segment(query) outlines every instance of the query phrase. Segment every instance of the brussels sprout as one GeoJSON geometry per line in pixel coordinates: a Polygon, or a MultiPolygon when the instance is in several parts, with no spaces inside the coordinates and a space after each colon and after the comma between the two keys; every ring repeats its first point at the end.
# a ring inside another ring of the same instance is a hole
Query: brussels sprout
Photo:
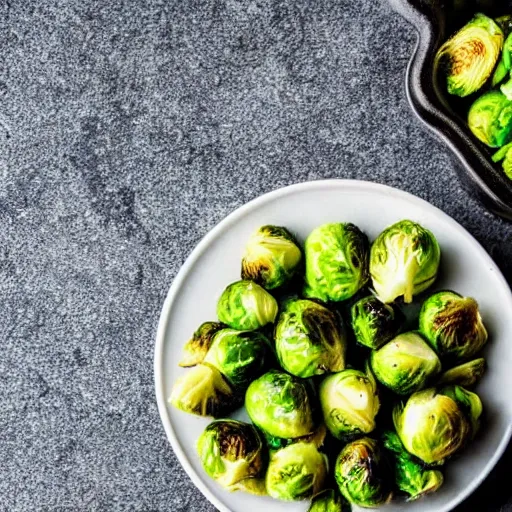
{"type": "Polygon", "coordinates": [[[386,228],[377,238],[371,247],[370,270],[374,289],[379,299],[385,303],[390,303],[403,295],[405,304],[412,302],[414,296],[425,290],[432,285],[437,276],[440,260],[440,247],[434,235],[428,230],[416,223],[409,220],[403,220],[386,228]]]}
{"type": "Polygon", "coordinates": [[[337,438],[342,439],[357,434],[367,434],[373,431],[375,427],[375,419],[380,407],[376,384],[371,375],[366,375],[362,372],[354,369],[347,369],[338,373],[330,375],[324,379],[320,386],[319,396],[325,423],[331,434],[337,438]]]}
{"type": "Polygon", "coordinates": [[[441,388],[440,393],[449,397],[456,402],[460,409],[465,415],[472,427],[472,437],[476,434],[479,428],[480,422],[479,420],[483,410],[482,402],[477,394],[469,391],[458,385],[450,385],[441,388]]]}
{"type": "Polygon", "coordinates": [[[356,226],[350,223],[328,223],[320,226],[313,230],[306,240],[305,245],[306,270],[304,296],[311,298],[315,298],[325,301],[342,301],[350,298],[368,282],[368,264],[369,244],[367,236],[356,226]]]}
{"type": "Polygon", "coordinates": [[[404,317],[400,310],[392,305],[388,305],[383,303],[373,296],[369,296],[361,299],[354,304],[351,309],[351,323],[357,342],[360,344],[373,349],[377,349],[389,341],[398,334],[404,319],[404,317]]]}
{"type": "Polygon", "coordinates": [[[207,364],[200,364],[188,370],[185,374],[179,377],[174,384],[169,401],[175,407],[185,412],[197,415],[219,417],[229,413],[239,405],[237,398],[231,386],[217,369],[207,364]]]}
{"type": "Polygon", "coordinates": [[[246,389],[252,380],[260,376],[269,369],[272,353],[269,341],[263,334],[255,331],[238,331],[231,329],[223,329],[215,335],[210,349],[205,357],[204,362],[216,367],[238,391],[246,389]]]}
{"type": "Polygon", "coordinates": [[[285,370],[294,375],[305,378],[329,372],[335,372],[344,369],[346,340],[341,328],[341,318],[325,307],[311,300],[293,300],[288,302],[278,318],[275,329],[275,335],[276,351],[281,365],[285,370]]]}
{"type": "Polygon", "coordinates": [[[440,291],[427,298],[420,309],[419,324],[420,330],[430,344],[440,356],[455,360],[470,358],[480,351],[486,343],[488,338],[487,331],[482,321],[477,302],[472,298],[468,298],[451,291],[440,291]]]}
{"type": "Polygon", "coordinates": [[[276,370],[271,370],[251,383],[246,393],[245,400],[245,406],[248,414],[254,424],[270,436],[286,439],[290,439],[309,435],[314,431],[315,427],[310,397],[305,383],[290,375],[276,370]]]}
{"type": "Polygon", "coordinates": [[[347,444],[340,453],[336,461],[335,470],[335,477],[341,493],[349,502],[359,506],[372,508],[390,502],[392,495],[388,479],[389,471],[384,459],[382,451],[376,440],[365,437],[347,444]]]}
{"type": "Polygon", "coordinates": [[[278,312],[278,306],[276,300],[263,288],[254,282],[245,280],[241,280],[231,284],[224,290],[218,302],[217,309],[217,314],[220,321],[226,324],[230,327],[242,331],[248,331],[257,329],[274,322],[278,312]]]}
{"type": "Polygon", "coordinates": [[[237,490],[238,484],[245,479],[257,477],[262,472],[264,459],[263,454],[263,443],[255,427],[249,424],[230,419],[215,420],[207,426],[197,441],[197,451],[202,465],[206,473],[222,486],[231,491],[237,490]]]}
{"type": "Polygon", "coordinates": [[[512,34],[509,34],[504,42],[503,49],[500,60],[494,72],[492,82],[493,87],[500,83],[507,75],[512,68],[512,34]]]}
{"type": "Polygon", "coordinates": [[[503,45],[504,37],[502,30],[492,19],[478,12],[475,17],[440,47],[436,56],[436,61],[442,63],[446,68],[447,89],[450,94],[462,97],[467,96],[479,90],[490,76],[498,60],[503,45]]]}
{"type": "Polygon", "coordinates": [[[296,501],[310,498],[322,490],[328,474],[328,465],[327,458],[324,454],[320,453],[314,444],[299,442],[270,453],[270,459],[266,475],[266,490],[271,497],[285,501],[296,501]]]}
{"type": "Polygon", "coordinates": [[[302,260],[302,254],[297,242],[291,233],[284,227],[267,225],[261,227],[250,237],[245,249],[242,261],[241,277],[245,280],[251,280],[269,290],[280,287],[290,280],[296,272],[302,260]]]}
{"type": "Polygon", "coordinates": [[[484,358],[478,358],[450,369],[443,373],[438,381],[438,385],[449,385],[454,384],[466,387],[470,387],[477,383],[480,380],[484,373],[486,368],[486,362],[484,358]]]}
{"type": "Polygon", "coordinates": [[[506,176],[510,179],[512,179],[512,142],[507,144],[501,148],[492,156],[492,160],[495,162],[503,161],[502,166],[506,176]]]}
{"type": "Polygon", "coordinates": [[[351,508],[347,501],[333,489],[328,489],[321,492],[312,498],[311,504],[307,512],[350,512],[351,508]]]}
{"type": "Polygon", "coordinates": [[[431,388],[414,393],[405,404],[398,404],[393,411],[393,423],[402,443],[407,451],[420,459],[427,464],[443,464],[445,460],[461,448],[472,433],[472,427],[466,416],[455,400],[444,394],[437,392],[435,388],[431,388]]]}
{"type": "Polygon", "coordinates": [[[202,362],[208,351],[213,341],[213,337],[217,332],[225,327],[222,323],[216,322],[203,322],[193,334],[191,339],[186,343],[183,349],[183,355],[179,365],[183,367],[192,367],[202,362]]]}
{"type": "Polygon", "coordinates": [[[427,469],[415,461],[411,455],[404,448],[397,434],[391,431],[386,431],[383,435],[383,442],[384,446],[388,451],[393,464],[396,485],[400,490],[408,495],[408,501],[413,501],[436,491],[440,488],[444,480],[443,475],[440,470],[427,469]]]}
{"type": "Polygon", "coordinates": [[[486,93],[479,97],[471,106],[468,113],[468,125],[473,134],[481,141],[490,147],[501,147],[512,139],[512,102],[500,91],[494,90],[486,93]]]}
{"type": "Polygon", "coordinates": [[[399,335],[379,349],[372,352],[370,359],[372,370],[377,380],[397,394],[406,395],[423,388],[430,379],[441,371],[441,363],[437,355],[423,339],[420,335],[414,332],[408,332],[399,335]]]}

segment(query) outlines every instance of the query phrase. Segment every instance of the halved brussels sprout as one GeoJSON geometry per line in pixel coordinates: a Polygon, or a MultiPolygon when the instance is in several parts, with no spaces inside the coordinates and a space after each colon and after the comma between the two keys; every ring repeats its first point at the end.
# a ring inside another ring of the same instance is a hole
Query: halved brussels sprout
{"type": "Polygon", "coordinates": [[[191,339],[187,342],[183,348],[183,355],[179,365],[183,367],[192,367],[202,362],[208,351],[212,343],[214,335],[220,330],[226,327],[222,323],[216,322],[203,322],[193,334],[191,339]]]}
{"type": "Polygon", "coordinates": [[[487,342],[488,336],[487,331],[482,321],[477,302],[472,298],[464,297],[452,291],[441,291],[434,294],[425,300],[420,311],[419,320],[420,330],[430,344],[439,355],[454,360],[469,359],[481,350],[487,342]]]}
{"type": "Polygon", "coordinates": [[[212,416],[216,418],[223,416],[234,410],[240,405],[239,400],[231,386],[224,377],[216,368],[206,364],[200,364],[188,370],[181,376],[175,382],[169,399],[169,403],[181,410],[188,413],[203,416],[212,416]]]}
{"type": "Polygon", "coordinates": [[[290,439],[310,435],[315,429],[311,401],[306,384],[297,378],[286,373],[275,370],[271,370],[251,383],[246,393],[245,400],[245,406],[248,414],[254,424],[270,436],[286,439],[290,439]]]}
{"type": "Polygon", "coordinates": [[[264,463],[263,450],[263,442],[254,426],[240,421],[229,419],[215,420],[207,426],[197,441],[197,451],[202,465],[206,473],[222,486],[231,491],[238,490],[241,482],[246,479],[258,477],[262,471],[264,463]]]}
{"type": "Polygon", "coordinates": [[[392,495],[391,486],[389,480],[389,470],[385,462],[382,451],[376,440],[365,437],[347,444],[340,453],[336,461],[335,470],[335,477],[341,493],[349,502],[359,506],[373,508],[391,501],[392,495]]]}
{"type": "Polygon", "coordinates": [[[369,296],[361,299],[354,304],[351,309],[351,323],[357,342],[360,344],[373,349],[377,349],[395,337],[398,333],[404,320],[404,316],[398,308],[381,302],[375,297],[369,296]]]}
{"type": "Polygon", "coordinates": [[[407,451],[420,459],[427,464],[443,464],[445,460],[459,450],[472,435],[472,425],[455,400],[445,394],[437,392],[434,387],[414,393],[405,404],[398,404],[393,411],[393,419],[396,430],[402,443],[407,451]]]}
{"type": "Polygon", "coordinates": [[[337,438],[342,439],[357,434],[367,434],[375,430],[375,418],[379,410],[380,406],[376,383],[371,375],[367,375],[356,369],[347,369],[338,373],[330,375],[324,379],[320,386],[319,396],[325,423],[331,434],[337,438]]]}
{"type": "Polygon", "coordinates": [[[296,501],[310,498],[323,489],[328,473],[328,466],[327,457],[318,451],[314,444],[298,442],[271,453],[266,476],[266,490],[271,497],[285,501],[296,501]]]}
{"type": "Polygon", "coordinates": [[[412,302],[414,296],[425,290],[433,284],[437,276],[440,260],[440,247],[435,237],[429,230],[410,220],[403,220],[386,228],[377,238],[371,247],[370,270],[374,289],[379,299],[385,303],[390,303],[403,295],[405,304],[412,302]]]}
{"type": "Polygon", "coordinates": [[[252,234],[246,246],[242,261],[241,277],[245,280],[251,280],[269,290],[280,287],[289,281],[297,271],[302,259],[302,254],[297,241],[291,233],[284,227],[265,225],[252,234]]]}
{"type": "Polygon", "coordinates": [[[486,368],[486,362],[484,358],[478,358],[463,364],[459,365],[448,370],[442,374],[438,382],[438,385],[459,385],[465,387],[470,387],[477,383],[480,380],[484,373],[486,368]]]}
{"type": "Polygon", "coordinates": [[[446,69],[447,89],[450,94],[465,97],[479,90],[490,76],[498,60],[503,45],[504,37],[502,30],[492,19],[478,12],[474,18],[442,45],[436,56],[436,61],[445,65],[446,69]]]}
{"type": "Polygon", "coordinates": [[[388,451],[392,460],[395,477],[395,482],[399,490],[408,495],[408,501],[413,501],[436,491],[440,488],[444,480],[443,475],[440,470],[427,469],[413,459],[413,458],[404,448],[397,434],[392,431],[386,431],[383,435],[383,442],[384,446],[388,451]]]}
{"type": "Polygon", "coordinates": [[[325,307],[311,300],[293,300],[288,302],[278,318],[274,334],[277,354],[283,369],[296,376],[306,378],[328,372],[335,372],[344,369],[345,363],[346,340],[345,335],[342,331],[341,318],[325,307]]]}
{"type": "Polygon", "coordinates": [[[270,343],[264,335],[255,331],[237,331],[233,329],[223,329],[214,336],[213,342],[205,358],[204,362],[216,367],[229,381],[237,391],[245,391],[249,384],[268,370],[270,366],[272,354],[270,343]]]}
{"type": "Polygon", "coordinates": [[[307,512],[350,512],[351,507],[345,499],[333,489],[326,489],[312,498],[311,504],[307,512]]]}
{"type": "Polygon", "coordinates": [[[304,296],[319,299],[323,301],[342,301],[350,298],[366,284],[369,278],[368,269],[369,241],[367,237],[356,225],[349,223],[328,223],[320,226],[313,230],[305,241],[305,248],[306,270],[304,296]]]}
{"type": "Polygon", "coordinates": [[[468,114],[468,125],[473,134],[481,141],[490,147],[500,147],[509,142],[512,137],[512,102],[500,91],[492,90],[477,98],[470,108],[468,114]]]}
{"type": "Polygon", "coordinates": [[[263,288],[254,282],[246,280],[242,280],[231,284],[224,290],[218,302],[217,309],[217,313],[219,320],[234,329],[242,331],[248,331],[255,330],[275,321],[278,311],[278,305],[274,297],[263,288]]]}
{"type": "Polygon", "coordinates": [[[467,390],[461,386],[455,385],[450,385],[441,388],[439,392],[451,398],[455,401],[470,423],[472,428],[472,438],[477,432],[480,425],[480,417],[483,410],[483,406],[481,400],[477,394],[467,390]]]}
{"type": "Polygon", "coordinates": [[[379,382],[400,395],[408,395],[423,388],[433,376],[437,375],[441,370],[441,363],[437,355],[418,333],[408,332],[399,335],[379,349],[372,352],[370,358],[372,371],[379,382]]]}

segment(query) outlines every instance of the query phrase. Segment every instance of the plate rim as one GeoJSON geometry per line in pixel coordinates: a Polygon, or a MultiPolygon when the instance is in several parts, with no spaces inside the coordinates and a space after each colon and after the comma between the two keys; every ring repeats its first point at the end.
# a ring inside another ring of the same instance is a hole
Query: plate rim
{"type": "MultiPolygon", "coordinates": [[[[179,462],[195,486],[211,504],[221,512],[233,512],[210,491],[193,468],[186,454],[178,441],[168,414],[163,382],[164,374],[162,370],[165,336],[169,315],[177,294],[190,269],[217,234],[223,231],[248,212],[266,203],[298,191],[320,189],[330,185],[332,186],[362,189],[400,198],[432,211],[459,231],[483,256],[488,258],[493,264],[496,276],[510,292],[510,287],[503,274],[490,255],[478,241],[458,222],[438,207],[411,193],[385,184],[364,180],[338,178],[340,179],[322,179],[305,181],[278,188],[265,193],[243,204],[232,211],[209,230],[200,240],[187,257],[177,273],[170,286],[160,312],[154,350],[154,383],[158,412],[169,442],[179,462]]],[[[448,512],[464,501],[482,484],[501,458],[507,447],[512,436],[512,423],[510,423],[497,448],[480,473],[469,485],[437,512],[448,512]]],[[[509,301],[512,305],[512,290],[509,301]]]]}

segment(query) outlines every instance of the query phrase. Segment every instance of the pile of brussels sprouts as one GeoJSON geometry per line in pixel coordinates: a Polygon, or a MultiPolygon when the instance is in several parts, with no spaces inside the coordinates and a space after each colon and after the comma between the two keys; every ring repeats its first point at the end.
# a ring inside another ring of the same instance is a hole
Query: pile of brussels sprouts
{"type": "Polygon", "coordinates": [[[437,53],[435,61],[445,74],[447,92],[452,95],[471,100],[467,119],[469,128],[478,139],[491,148],[501,148],[491,157],[494,162],[501,162],[505,174],[512,180],[512,14],[493,19],[481,13],[477,13],[470,21],[443,44],[437,53]]]}
{"type": "Polygon", "coordinates": [[[303,250],[295,237],[284,227],[262,226],[247,241],[241,264],[241,280],[228,285],[217,302],[218,320],[203,323],[185,345],[181,366],[189,368],[174,384],[169,403],[185,412],[214,418],[197,440],[197,452],[206,474],[229,491],[239,490],[287,501],[311,499],[310,511],[347,511],[351,504],[373,508],[401,495],[412,501],[437,490],[443,483],[442,465],[468,445],[478,431],[482,407],[480,397],[470,390],[484,373],[485,359],[476,357],[488,339],[476,300],[448,290],[425,294],[438,277],[441,254],[435,235],[414,221],[403,220],[386,228],[371,244],[365,234],[352,223],[331,223],[319,226],[308,235],[303,250]],[[227,417],[243,404],[252,424],[227,417]]]}

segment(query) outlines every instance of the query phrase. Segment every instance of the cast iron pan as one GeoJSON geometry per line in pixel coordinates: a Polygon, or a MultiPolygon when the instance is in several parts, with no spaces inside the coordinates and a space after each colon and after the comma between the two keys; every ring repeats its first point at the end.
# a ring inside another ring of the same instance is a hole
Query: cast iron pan
{"type": "Polygon", "coordinates": [[[466,115],[469,105],[481,92],[464,100],[448,95],[442,81],[442,73],[438,73],[434,66],[434,57],[441,44],[466,23],[477,12],[481,12],[492,17],[512,13],[512,0],[389,0],[393,8],[417,28],[419,35],[418,42],[408,67],[406,78],[406,89],[410,105],[419,118],[439,137],[448,145],[460,163],[456,168],[464,185],[485,204],[488,209],[505,218],[512,221],[512,181],[505,176],[499,164],[492,163],[491,156],[495,150],[488,148],[472,135],[466,124],[466,115]]]}

